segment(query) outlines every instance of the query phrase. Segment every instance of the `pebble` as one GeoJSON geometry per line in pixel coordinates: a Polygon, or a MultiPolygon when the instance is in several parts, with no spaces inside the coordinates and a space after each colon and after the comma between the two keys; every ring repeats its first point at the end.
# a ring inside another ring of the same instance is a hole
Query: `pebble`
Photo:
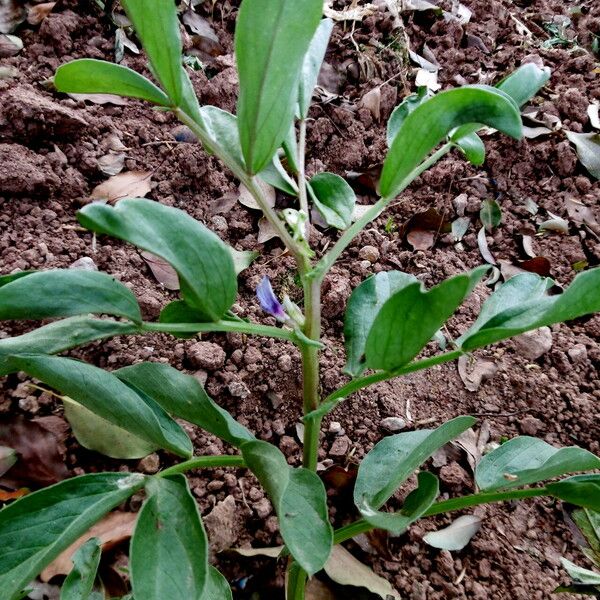
{"type": "Polygon", "coordinates": [[[289,354],[284,354],[279,357],[277,362],[279,369],[285,372],[289,372],[292,368],[292,360],[289,354]]]}
{"type": "Polygon", "coordinates": [[[401,418],[397,417],[388,417],[381,420],[380,424],[382,428],[387,430],[391,432],[398,432],[406,428],[407,424],[405,420],[401,418]]]}
{"type": "Polygon", "coordinates": [[[98,271],[98,268],[93,259],[89,257],[85,256],[78,259],[72,263],[69,267],[71,269],[77,269],[85,271],[98,271]]]}
{"type": "Polygon", "coordinates": [[[466,193],[462,193],[452,200],[457,216],[461,217],[464,216],[465,212],[468,202],[468,197],[466,193]]]}
{"type": "Polygon", "coordinates": [[[365,260],[371,263],[376,263],[380,258],[380,253],[378,249],[373,246],[368,245],[361,248],[358,255],[361,260],[365,260]]]}
{"type": "Polygon", "coordinates": [[[197,342],[190,346],[187,351],[187,355],[189,359],[195,367],[208,370],[215,370],[224,366],[226,358],[226,355],[223,349],[217,344],[210,342],[197,342]]]}
{"type": "Polygon", "coordinates": [[[329,427],[328,429],[329,433],[337,435],[338,434],[342,431],[342,428],[341,423],[335,421],[331,421],[333,422],[330,422],[329,427]]]}
{"type": "Polygon", "coordinates": [[[338,457],[342,457],[346,456],[350,448],[351,441],[348,437],[344,435],[336,438],[331,447],[329,451],[330,456],[338,457]]]}
{"type": "Polygon", "coordinates": [[[21,398],[18,402],[19,408],[26,412],[34,414],[39,411],[39,404],[35,396],[26,396],[25,398],[21,398]]]}
{"type": "Polygon", "coordinates": [[[250,391],[245,383],[241,381],[236,381],[234,380],[228,384],[228,389],[231,395],[235,397],[244,398],[249,397],[250,391]]]}
{"type": "Polygon", "coordinates": [[[538,434],[540,430],[542,430],[544,425],[541,420],[532,416],[526,416],[520,420],[520,426],[521,430],[524,434],[534,436],[538,434]]]}
{"type": "Polygon", "coordinates": [[[584,362],[587,358],[587,347],[583,344],[576,344],[566,352],[573,363],[577,363],[584,362]]]}
{"type": "Polygon", "coordinates": [[[138,464],[138,468],[144,473],[153,474],[159,470],[160,466],[160,461],[159,457],[156,453],[152,453],[145,457],[140,460],[138,464]]]}
{"type": "Polygon", "coordinates": [[[549,327],[545,326],[535,330],[524,333],[514,338],[513,342],[516,350],[519,354],[529,361],[533,361],[539,358],[548,352],[552,347],[552,333],[549,327]]]}
{"type": "Polygon", "coordinates": [[[263,519],[270,515],[272,508],[271,504],[267,498],[263,498],[257,502],[253,504],[253,508],[259,518],[263,519]]]}

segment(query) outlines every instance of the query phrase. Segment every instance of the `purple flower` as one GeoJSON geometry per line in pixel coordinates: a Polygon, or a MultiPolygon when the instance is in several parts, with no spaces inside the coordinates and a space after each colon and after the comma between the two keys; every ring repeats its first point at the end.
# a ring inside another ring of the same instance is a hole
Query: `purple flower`
{"type": "Polygon", "coordinates": [[[256,289],[256,294],[262,309],[266,312],[273,316],[280,322],[287,322],[289,318],[282,305],[274,293],[269,278],[265,275],[256,289]]]}

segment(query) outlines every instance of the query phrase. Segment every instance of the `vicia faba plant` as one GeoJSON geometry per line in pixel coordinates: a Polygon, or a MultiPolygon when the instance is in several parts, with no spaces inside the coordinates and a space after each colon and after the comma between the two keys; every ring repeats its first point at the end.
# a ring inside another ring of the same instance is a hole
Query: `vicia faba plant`
{"type": "MultiPolygon", "coordinates": [[[[80,224],[97,234],[113,236],[159,256],[177,271],[182,298],[165,306],[158,322],[144,322],[132,291],[105,274],[72,270],[20,273],[0,277],[0,319],[58,319],[28,333],[0,341],[0,374],[23,372],[56,391],[80,440],[86,436],[82,423],[99,427],[123,443],[93,448],[118,457],[135,458],[161,448],[184,460],[156,475],[99,473],[77,476],[22,498],[0,511],[0,588],[4,599],[15,600],[42,569],[112,509],[143,488],[146,497],[130,544],[130,573],[135,600],[214,600],[232,598],[228,582],[209,563],[207,537],[183,473],[198,468],[233,467],[250,469],[268,493],[277,513],[287,567],[287,599],[303,599],[307,579],[325,567],[333,546],[376,527],[400,534],[418,519],[492,502],[547,495],[591,510],[600,510],[600,475],[563,475],[600,469],[600,458],[579,447],[557,448],[530,436],[511,439],[483,457],[475,472],[476,494],[438,501],[439,479],[422,467],[430,456],[473,425],[476,419],[463,415],[437,427],[387,436],[368,453],[359,468],[353,497],[361,519],[334,532],[329,519],[325,488],[316,471],[321,419],[348,396],[375,383],[451,361],[462,355],[529,330],[600,311],[600,270],[581,272],[562,294],[550,294],[551,280],[532,274],[515,275],[486,300],[476,321],[446,351],[423,358],[420,353],[485,275],[486,266],[448,279],[427,290],[413,275],[395,271],[378,273],[357,287],[348,302],[344,332],[349,382],[322,399],[319,380],[321,283],[333,264],[366,225],[375,219],[414,179],[455,147],[476,165],[484,160],[484,147],[477,132],[483,125],[517,139],[522,137],[519,107],[538,92],[550,73],[527,63],[494,87],[472,84],[427,98],[423,93],[409,97],[394,111],[389,124],[389,148],[379,183],[380,199],[355,219],[355,193],[339,175],[322,172],[307,180],[304,166],[306,123],[311,97],[333,24],[322,18],[322,0],[243,0],[237,21],[235,45],[240,85],[237,117],[213,106],[200,106],[182,62],[178,19],[172,0],[121,0],[146,52],[155,83],[124,66],[96,60],[76,60],[58,68],[54,81],[57,91],[76,93],[109,93],[143,99],[177,116],[245,185],[296,261],[305,294],[302,309],[287,300],[281,303],[265,278],[257,291],[259,302],[282,326],[269,326],[243,321],[231,311],[237,295],[236,274],[248,261],[200,223],[179,210],[144,199],[123,199],[113,206],[92,203],[78,213],[80,224]],[[278,338],[297,345],[302,357],[304,412],[303,468],[291,468],[278,448],[258,439],[212,400],[197,380],[165,364],[146,362],[110,372],[57,354],[98,339],[155,331],[190,336],[203,332],[235,332],[278,338]],[[174,418],[186,420],[217,436],[239,451],[232,455],[194,457],[191,440],[174,418]],[[317,257],[306,234],[311,204],[341,236],[326,254],[317,257]],[[298,199],[296,208],[280,212],[264,198],[261,179],[298,199]],[[397,513],[384,509],[386,501],[417,472],[419,482],[397,513]]],[[[96,539],[81,547],[62,591],[62,599],[91,598],[99,553],[96,539]]]]}

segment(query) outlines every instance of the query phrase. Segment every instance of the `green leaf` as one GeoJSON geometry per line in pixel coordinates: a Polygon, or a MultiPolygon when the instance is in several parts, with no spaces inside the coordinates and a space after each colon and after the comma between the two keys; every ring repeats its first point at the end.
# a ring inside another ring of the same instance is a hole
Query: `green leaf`
{"type": "Polygon", "coordinates": [[[546,84],[550,77],[551,72],[548,67],[541,68],[532,63],[528,63],[520,67],[496,84],[497,88],[511,97],[520,108],[522,106],[536,95],[539,90],[546,84]]]}
{"type": "Polygon", "coordinates": [[[421,86],[417,88],[417,92],[409,95],[397,106],[396,106],[391,114],[387,124],[387,145],[390,147],[401,128],[407,116],[431,96],[426,86],[421,86]]]}
{"type": "Polygon", "coordinates": [[[493,228],[498,226],[502,220],[502,215],[500,207],[496,201],[487,199],[489,200],[483,200],[480,211],[480,219],[487,231],[491,232],[493,228]]]}
{"type": "Polygon", "coordinates": [[[383,438],[365,457],[360,465],[354,490],[354,502],[364,516],[378,510],[411,475],[437,450],[472,426],[476,421],[473,417],[461,416],[447,422],[436,429],[427,429],[397,434],[383,438]]]}
{"type": "Polygon", "coordinates": [[[578,583],[588,585],[600,586],[600,573],[597,573],[591,570],[580,567],[567,559],[561,557],[561,562],[571,578],[578,583]]]}
{"type": "Polygon", "coordinates": [[[299,85],[298,103],[299,107],[299,115],[301,119],[306,119],[311,103],[314,91],[329,42],[333,28],[334,23],[331,19],[327,18],[321,21],[315,32],[303,61],[299,85]]]}
{"type": "Polygon", "coordinates": [[[381,195],[386,198],[391,198],[397,195],[404,185],[410,174],[429,153],[455,128],[466,123],[483,123],[519,140],[522,136],[522,126],[519,112],[513,100],[501,91],[487,86],[466,86],[460,88],[443,92],[426,101],[412,111],[405,119],[394,140],[384,164],[380,184],[381,195]]]}
{"type": "Polygon", "coordinates": [[[480,266],[469,274],[462,274],[446,280],[427,291],[421,282],[417,281],[406,286],[395,293],[386,301],[379,311],[368,334],[365,350],[367,366],[373,369],[382,369],[386,371],[392,371],[405,365],[420,352],[469,294],[488,269],[480,266]]]}
{"type": "Polygon", "coordinates": [[[0,587],[3,597],[10,600],[20,592],[38,573],[107,513],[144,486],[146,478],[140,474],[118,473],[99,473],[69,479],[21,498],[0,511],[0,545],[2,552],[0,563],[0,587]]]}
{"type": "Polygon", "coordinates": [[[410,525],[421,517],[430,507],[433,504],[439,493],[439,482],[436,476],[430,473],[423,471],[418,474],[418,487],[408,495],[401,510],[396,513],[388,513],[374,510],[369,507],[367,502],[363,503],[360,510],[363,517],[366,521],[374,527],[389,531],[395,535],[399,535],[405,531],[410,525]]]}
{"type": "Polygon", "coordinates": [[[114,208],[108,205],[92,204],[85,207],[77,214],[83,226],[99,233],[104,233],[127,241],[158,256],[169,263],[178,273],[183,297],[187,304],[204,316],[204,320],[215,321],[220,319],[234,303],[237,292],[237,282],[234,265],[229,247],[203,225],[181,210],[144,199],[126,199],[118,202],[114,208]]]}
{"type": "Polygon", "coordinates": [[[321,215],[327,224],[338,229],[343,230],[350,226],[353,220],[353,216],[356,199],[355,193],[348,183],[341,176],[331,173],[326,172],[317,174],[310,180],[308,189],[315,205],[321,215]]]}
{"type": "Polygon", "coordinates": [[[227,580],[216,568],[209,566],[209,571],[205,589],[201,600],[233,600],[233,597],[231,589],[227,580]]]}
{"type": "Polygon", "coordinates": [[[127,67],[96,59],[78,59],[61,66],[57,69],[54,79],[54,84],[58,92],[82,94],[115,94],[121,96],[142,99],[161,106],[169,106],[170,102],[168,96],[149,80],[127,67]]]}
{"type": "Polygon", "coordinates": [[[243,170],[245,170],[245,162],[242,153],[239,136],[236,116],[226,111],[216,107],[207,105],[200,108],[200,112],[202,117],[202,127],[211,139],[222,148],[237,165],[243,170]]]}
{"type": "Polygon", "coordinates": [[[534,274],[525,273],[517,275],[504,284],[486,300],[478,318],[470,329],[457,340],[456,344],[466,350],[472,350],[540,327],[574,319],[588,314],[600,311],[600,269],[596,268],[578,274],[570,285],[561,295],[548,296],[548,288],[553,284],[551,280],[542,278],[534,274]]]}
{"type": "MultiPolygon", "coordinates": [[[[567,478],[557,482],[551,483],[546,486],[550,494],[566,502],[600,512],[600,475],[596,474],[580,475],[567,478]]],[[[598,535],[600,535],[600,519],[596,516],[596,525],[598,528],[598,535]]],[[[598,554],[600,558],[600,546],[598,546],[598,554]]]]}
{"type": "Polygon", "coordinates": [[[141,458],[157,450],[159,446],[137,436],[99,416],[84,406],[65,396],[61,399],[63,400],[65,417],[71,426],[74,436],[82,446],[90,450],[98,452],[108,457],[128,460],[141,458]]]}
{"type": "Polygon", "coordinates": [[[469,162],[474,165],[478,166],[483,164],[485,160],[485,147],[482,140],[477,133],[473,132],[460,137],[452,135],[450,139],[464,154],[469,162]]]}
{"type": "Polygon", "coordinates": [[[35,272],[15,280],[0,287],[0,320],[17,319],[41,319],[95,313],[104,313],[127,318],[135,322],[141,322],[140,308],[134,295],[129,289],[109,275],[99,272],[86,271],[75,269],[57,269],[53,270],[35,272]]]}
{"type": "Polygon", "coordinates": [[[187,599],[202,599],[209,574],[208,555],[208,542],[200,517],[197,505],[188,487],[186,478],[182,475],[175,475],[167,478],[152,478],[146,486],[148,497],[140,512],[131,542],[130,559],[132,585],[134,597],[146,600],[187,599]]]}
{"type": "Polygon", "coordinates": [[[275,446],[263,441],[253,441],[242,444],[241,448],[244,459],[249,467],[270,496],[278,516],[281,535],[292,556],[308,574],[312,575],[322,569],[330,555],[333,542],[333,532],[328,516],[326,493],[323,483],[316,473],[303,468],[294,469],[288,465],[284,455],[275,446]]]}
{"type": "MultiPolygon", "coordinates": [[[[584,553],[600,568],[600,511],[587,508],[578,508],[571,513],[571,517],[585,538],[589,547],[584,549],[584,553]]],[[[577,480],[576,482],[570,481],[576,485],[596,482],[599,487],[595,490],[592,488],[586,491],[592,492],[592,495],[597,497],[600,490],[600,476],[594,476],[585,475],[581,476],[576,476],[562,481],[577,480]]]]}
{"type": "Polygon", "coordinates": [[[249,267],[260,255],[260,253],[256,251],[240,251],[230,248],[230,250],[234,264],[235,273],[238,275],[249,267]]]}
{"type": "Polygon", "coordinates": [[[185,374],[166,364],[145,362],[120,369],[114,372],[117,377],[131,386],[149,396],[165,410],[174,415],[197,425],[236,447],[247,441],[252,441],[256,438],[226,411],[217,405],[207,394],[196,378],[185,374]]]}
{"type": "Polygon", "coordinates": [[[88,317],[77,316],[54,322],[22,335],[9,338],[0,339],[0,377],[11,373],[11,365],[8,359],[10,355],[29,353],[41,353],[54,354],[98,340],[114,336],[138,332],[137,326],[131,323],[88,317]]]}
{"type": "Polygon", "coordinates": [[[33,273],[35,273],[38,271],[20,271],[18,272],[0,276],[0,288],[7,284],[20,278],[28,276],[33,273]]]}
{"type": "Polygon", "coordinates": [[[174,0],[154,0],[150,10],[146,0],[123,0],[122,4],[145,50],[154,74],[174,104],[180,107],[194,119],[200,121],[199,106],[191,83],[182,63],[182,48],[178,18],[174,0]]]}
{"type": "Polygon", "coordinates": [[[360,376],[366,367],[366,362],[364,354],[367,338],[372,325],[380,309],[391,296],[408,285],[418,281],[414,276],[397,271],[380,272],[363,281],[353,292],[348,302],[345,315],[344,328],[345,345],[347,361],[345,367],[345,372],[354,377],[360,376]]]}
{"type": "Polygon", "coordinates": [[[180,456],[189,457],[192,453],[192,445],[188,436],[155,401],[148,397],[135,392],[113,374],[91,365],[68,358],[39,355],[22,355],[12,357],[11,361],[16,367],[59,391],[111,423],[123,428],[147,442],[168,450],[180,456]]]}
{"type": "Polygon", "coordinates": [[[596,179],[600,179],[600,133],[580,133],[569,131],[565,131],[568,139],[576,148],[577,154],[580,161],[590,174],[596,179]]]}
{"type": "Polygon", "coordinates": [[[278,155],[276,154],[273,159],[258,175],[263,181],[289,195],[294,196],[298,196],[298,187],[296,183],[288,174],[283,167],[278,155]]]}
{"type": "Polygon", "coordinates": [[[600,459],[588,451],[575,446],[562,448],[556,448],[539,439],[526,436],[522,436],[510,440],[483,457],[476,467],[475,478],[478,487],[483,491],[489,491],[519,487],[560,476],[571,472],[592,470],[600,468],[600,459]]]}
{"type": "Polygon", "coordinates": [[[304,58],[321,19],[323,8],[322,0],[244,0],[239,10],[235,36],[235,48],[240,84],[238,107],[238,123],[241,143],[247,170],[251,175],[262,171],[272,159],[289,131],[297,103],[298,85],[304,58]]]}
{"type": "Polygon", "coordinates": [[[97,571],[100,561],[102,549],[98,538],[92,538],[80,547],[72,557],[73,567],[64,582],[61,591],[60,600],[90,600],[93,589],[97,571]]]}
{"type": "Polygon", "coordinates": [[[295,125],[293,122],[286,137],[283,141],[282,146],[287,161],[287,165],[290,171],[294,174],[298,174],[299,170],[298,159],[298,148],[295,125]]]}

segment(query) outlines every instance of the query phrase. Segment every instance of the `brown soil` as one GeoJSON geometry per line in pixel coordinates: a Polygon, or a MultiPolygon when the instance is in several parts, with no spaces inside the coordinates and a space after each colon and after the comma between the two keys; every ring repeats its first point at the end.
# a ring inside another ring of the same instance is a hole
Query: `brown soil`
{"type": "MultiPolygon", "coordinates": [[[[76,224],[75,213],[104,178],[96,161],[107,152],[108,137],[115,134],[127,148],[126,170],[152,170],[152,199],[183,209],[212,228],[238,249],[260,249],[264,255],[240,277],[239,314],[266,323],[252,292],[263,274],[269,275],[278,291],[299,297],[291,258],[283,256],[276,240],[261,246],[256,241],[257,214],[227,200],[238,189],[234,178],[196,144],[175,142],[175,119],[132,100],[123,106],[89,104],[47,91],[42,84],[60,64],[78,56],[112,60],[114,29],[91,3],[61,2],[39,27],[22,27],[23,53],[2,63],[17,68],[17,76],[0,82],[0,272],[65,267],[85,256],[133,289],[148,319],[156,318],[161,307],[177,295],[161,288],[135,249],[103,236],[96,241],[76,224]]],[[[502,206],[503,222],[488,239],[494,257],[514,263],[525,258],[521,235],[533,235],[549,211],[567,218],[566,200],[574,198],[599,211],[600,185],[584,170],[562,132],[518,143],[497,135],[486,137],[487,159],[483,168],[473,168],[455,153],[420,178],[385,215],[357,239],[324,285],[324,342],[322,373],[324,393],[337,388],[344,357],[341,337],[344,306],[351,289],[371,273],[396,268],[416,275],[428,285],[483,262],[476,241],[480,201],[495,198],[502,206]],[[453,221],[461,209],[473,221],[460,247],[442,235],[431,250],[413,251],[397,231],[410,216],[431,206],[453,221]],[[373,263],[363,260],[365,245],[377,248],[373,263]],[[535,217],[525,209],[529,199],[541,208],[535,217]]],[[[499,370],[475,392],[467,391],[453,363],[357,393],[325,421],[320,461],[341,465],[357,462],[385,433],[380,421],[393,415],[407,419],[409,427],[437,426],[447,419],[468,412],[489,423],[492,441],[520,434],[535,435],[553,444],[576,444],[599,454],[599,365],[600,316],[552,327],[552,348],[536,360],[527,360],[518,344],[504,343],[476,355],[494,361],[499,370]]],[[[391,581],[405,598],[541,599],[551,597],[554,587],[567,581],[558,557],[584,561],[557,505],[549,500],[477,509],[484,527],[465,550],[451,554],[427,547],[422,534],[449,521],[442,519],[420,523],[403,536],[374,544],[384,551],[369,553],[369,545],[348,545],[355,554],[391,581]]],[[[522,62],[542,60],[553,69],[552,80],[534,102],[545,112],[560,117],[566,130],[589,131],[587,104],[600,98],[599,63],[587,49],[600,31],[600,12],[594,0],[578,3],[584,9],[570,30],[579,44],[543,49],[544,25],[576,5],[560,0],[463,0],[474,14],[466,27],[425,12],[404,15],[410,49],[438,60],[442,86],[495,81],[522,62]],[[531,39],[518,32],[515,17],[533,33],[531,39]]],[[[73,354],[108,369],[144,360],[161,360],[204,378],[210,395],[261,438],[277,444],[295,466],[302,460],[296,430],[300,415],[299,355],[293,347],[278,341],[219,335],[205,336],[225,350],[224,362],[208,361],[197,340],[182,341],[160,334],[96,343],[73,354]]],[[[324,84],[340,98],[314,106],[309,127],[309,171],[366,172],[380,163],[385,153],[385,122],[395,104],[415,86],[402,59],[402,37],[393,37],[391,16],[383,11],[355,24],[336,24],[324,84]],[[380,121],[358,103],[364,94],[383,82],[380,121]]],[[[219,540],[221,547],[279,543],[273,509],[254,479],[242,471],[225,470],[194,474],[190,484],[205,516],[224,498],[233,497],[235,508],[229,539],[219,540]]],[[[235,110],[236,85],[232,54],[233,9],[227,1],[216,3],[213,20],[225,53],[192,77],[201,102],[235,110]]],[[[552,233],[533,239],[536,253],[550,260],[551,275],[563,286],[574,277],[573,263],[600,263],[600,238],[594,232],[571,223],[568,235],[552,233]]],[[[221,554],[217,560],[236,588],[238,597],[280,598],[283,574],[270,561],[241,559],[221,554]]],[[[52,398],[25,388],[18,376],[0,381],[0,413],[35,418],[62,414],[52,398]]],[[[433,466],[446,496],[472,492],[472,478],[465,455],[449,453],[433,466]]],[[[105,469],[136,470],[137,463],[110,460],[80,448],[72,437],[66,437],[65,461],[71,475],[105,469]]],[[[481,285],[448,326],[454,336],[473,318],[489,290],[481,285]]],[[[332,490],[332,517],[338,526],[356,517],[345,493],[332,490]]],[[[200,455],[226,451],[221,441],[192,428],[190,434],[200,455]]],[[[144,59],[126,52],[125,64],[146,73],[144,59]]],[[[317,249],[325,249],[335,234],[314,231],[317,249]]],[[[372,203],[372,193],[359,185],[360,202],[372,203]]],[[[0,337],[25,329],[3,323],[0,337]]],[[[209,526],[213,539],[224,533],[209,526]]],[[[169,464],[169,457],[160,455],[160,466],[169,464]]]]}

